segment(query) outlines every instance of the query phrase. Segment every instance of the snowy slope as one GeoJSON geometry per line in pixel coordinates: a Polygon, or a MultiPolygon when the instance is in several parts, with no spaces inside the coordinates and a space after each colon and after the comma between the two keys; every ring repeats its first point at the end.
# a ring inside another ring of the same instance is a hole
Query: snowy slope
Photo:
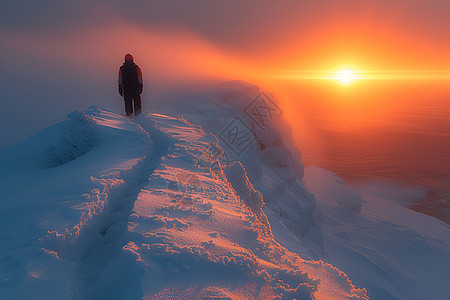
{"type": "MultiPolygon", "coordinates": [[[[125,233],[129,212],[133,206],[133,202],[140,190],[141,180],[151,173],[152,166],[158,162],[159,156],[154,152],[151,139],[138,125],[121,118],[114,114],[94,107],[85,113],[77,112],[71,115],[69,120],[50,128],[23,142],[1,150],[0,158],[1,168],[1,209],[0,268],[1,272],[0,295],[2,299],[29,299],[33,297],[45,299],[60,299],[69,291],[74,289],[76,269],[75,263],[86,257],[102,240],[102,232],[113,225],[117,228],[113,241],[114,247],[110,247],[107,251],[120,251],[121,245],[119,238],[125,233]],[[142,171],[142,176],[135,175],[142,171]]],[[[107,264],[106,260],[98,263],[107,264]]]]}
{"type": "Polygon", "coordinates": [[[359,193],[330,172],[316,168],[303,168],[300,153],[293,144],[289,127],[271,95],[252,85],[241,82],[232,82],[199,94],[187,94],[165,101],[155,108],[161,113],[144,113],[133,121],[99,106],[71,114],[68,121],[57,124],[22,142],[0,150],[0,299],[327,299],[430,299],[445,299],[448,294],[449,227],[444,223],[386,202],[385,198],[366,188],[359,193]]]}
{"type": "Polygon", "coordinates": [[[276,242],[262,208],[264,203],[260,193],[255,190],[241,165],[236,163],[224,170],[219,164],[213,165],[218,158],[211,153],[210,146],[218,141],[214,136],[206,134],[201,128],[184,120],[156,114],[143,114],[133,122],[121,116],[97,107],[72,114],[70,120],[49,129],[26,141],[1,150],[2,213],[1,220],[1,276],[0,295],[2,299],[60,299],[66,296],[73,299],[107,299],[228,297],[232,299],[308,298],[325,299],[364,298],[365,291],[354,287],[345,274],[328,264],[304,260],[276,242]]]}
{"type": "Polygon", "coordinates": [[[407,200],[406,196],[411,196],[411,191],[398,189],[383,185],[368,185],[355,189],[345,185],[343,179],[332,172],[315,167],[307,167],[305,174],[305,183],[314,193],[319,206],[323,213],[322,230],[324,234],[324,244],[330,262],[344,271],[360,286],[367,288],[370,296],[376,299],[447,299],[450,295],[450,287],[448,283],[450,279],[450,229],[447,224],[433,217],[415,212],[398,204],[399,200],[407,200]],[[361,213],[356,213],[340,200],[345,199],[349,202],[362,197],[363,202],[361,213]]]}

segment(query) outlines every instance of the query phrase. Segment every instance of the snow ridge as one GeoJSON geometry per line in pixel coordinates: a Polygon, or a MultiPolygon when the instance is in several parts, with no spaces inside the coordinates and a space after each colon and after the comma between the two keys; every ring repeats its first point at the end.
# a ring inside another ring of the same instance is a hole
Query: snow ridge
{"type": "Polygon", "coordinates": [[[257,217],[259,221],[263,224],[267,234],[272,236],[272,233],[269,221],[263,210],[264,202],[263,198],[260,192],[255,189],[253,185],[248,178],[247,173],[242,164],[238,161],[229,166],[225,167],[225,171],[228,180],[231,184],[236,193],[239,197],[252,211],[257,217]]]}
{"type": "MultiPolygon", "coordinates": [[[[145,130],[150,126],[160,131],[151,133],[155,142],[169,143],[169,149],[160,166],[154,171],[148,184],[139,195],[129,221],[129,241],[123,249],[123,256],[111,264],[109,271],[114,273],[116,268],[131,260],[137,263],[137,269],[127,275],[140,279],[142,292],[133,296],[152,299],[186,297],[190,298],[219,297],[235,299],[277,298],[290,299],[310,299],[330,296],[330,292],[338,298],[366,299],[364,290],[356,289],[344,274],[331,266],[323,263],[310,263],[279,245],[273,238],[267,218],[262,210],[263,200],[248,179],[244,168],[239,164],[222,168],[219,157],[211,152],[210,144],[218,142],[214,135],[207,135],[199,126],[193,126],[183,118],[173,118],[161,115],[147,113],[136,120],[145,130]],[[231,183],[226,178],[232,178],[231,183]]],[[[135,292],[135,282],[129,287],[121,286],[120,290],[111,290],[109,296],[135,292]]],[[[98,286],[117,286],[118,282],[105,277],[98,286]]],[[[93,295],[102,296],[105,290],[99,288],[93,295]]]]}
{"type": "MultiPolygon", "coordinates": [[[[194,298],[257,299],[367,299],[366,291],[355,287],[345,273],[321,261],[308,261],[279,244],[274,238],[266,211],[266,200],[253,183],[244,163],[222,164],[224,152],[217,137],[181,117],[172,117],[160,114],[142,113],[134,122],[112,112],[95,106],[82,113],[89,119],[95,141],[90,150],[70,161],[56,167],[36,170],[37,182],[31,182],[29,191],[20,195],[43,207],[40,211],[19,214],[36,228],[35,233],[25,237],[29,240],[19,256],[19,267],[5,273],[6,279],[13,278],[6,289],[0,288],[0,296],[4,299],[33,297],[51,299],[153,299],[194,298]],[[33,186],[39,187],[39,193],[34,193],[33,186]]],[[[67,131],[57,130],[50,140],[60,141],[67,131]]],[[[21,234],[10,229],[0,241],[1,242],[21,234]]],[[[73,134],[72,145],[75,150],[80,139],[73,134]]],[[[7,258],[15,253],[10,248],[1,254],[7,258]]],[[[9,196],[6,201],[16,206],[13,196],[9,196]]],[[[15,228],[15,221],[11,220],[7,228],[15,228]]]]}

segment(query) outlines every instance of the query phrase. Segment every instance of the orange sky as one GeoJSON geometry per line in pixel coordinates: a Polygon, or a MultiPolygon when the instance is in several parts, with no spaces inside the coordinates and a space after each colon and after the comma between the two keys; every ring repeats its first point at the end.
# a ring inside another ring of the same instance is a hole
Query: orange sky
{"type": "MultiPolygon", "coordinates": [[[[61,3],[50,0],[38,6],[27,0],[28,5],[8,3],[1,16],[1,56],[8,59],[2,62],[9,75],[2,87],[5,95],[19,101],[27,101],[28,93],[11,88],[14,82],[26,90],[28,85],[23,78],[34,82],[46,72],[62,80],[53,82],[67,94],[81,93],[92,97],[85,101],[80,100],[79,106],[92,102],[92,98],[107,99],[116,94],[115,87],[117,69],[127,51],[133,53],[143,70],[145,83],[149,83],[145,96],[149,102],[166,88],[191,80],[218,80],[241,79],[259,83],[279,97],[288,118],[293,123],[298,113],[307,112],[309,116],[325,119],[337,126],[348,127],[348,123],[363,121],[367,123],[405,103],[426,98],[439,99],[449,95],[448,78],[421,79],[420,74],[450,73],[450,2],[444,0],[424,1],[379,1],[375,2],[355,1],[319,1],[312,3],[305,1],[211,1],[145,3],[131,0],[127,5],[110,1],[61,3]],[[331,81],[291,77],[298,72],[304,77],[313,73],[325,74],[343,66],[350,66],[359,70],[375,72],[380,76],[394,72],[398,78],[357,81],[347,87],[331,81]],[[412,80],[406,77],[412,70],[419,78],[412,80]],[[92,90],[94,80],[103,89],[92,90]],[[288,81],[279,77],[290,76],[288,81]]],[[[50,80],[46,86],[38,83],[49,97],[42,100],[51,103],[61,99],[52,99],[50,80]]],[[[68,101],[66,107],[68,112],[77,106],[68,101]]]]}

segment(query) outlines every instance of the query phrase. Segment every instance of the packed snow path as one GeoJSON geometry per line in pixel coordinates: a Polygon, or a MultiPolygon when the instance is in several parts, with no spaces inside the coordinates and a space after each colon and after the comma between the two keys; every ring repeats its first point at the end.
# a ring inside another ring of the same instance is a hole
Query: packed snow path
{"type": "MultiPolygon", "coordinates": [[[[119,169],[109,170],[99,178],[90,178],[97,186],[91,193],[90,197],[93,197],[95,202],[94,214],[89,213],[70,231],[68,236],[64,235],[54,237],[53,241],[56,245],[57,253],[62,257],[74,262],[74,272],[68,296],[75,299],[82,299],[93,298],[89,295],[99,279],[100,275],[113,258],[119,255],[123,246],[128,220],[138,194],[146,184],[154,169],[159,165],[162,155],[166,154],[167,148],[163,143],[154,144],[149,136],[149,132],[144,130],[137,124],[129,122],[130,128],[134,134],[139,146],[135,148],[135,157],[127,161],[125,166],[119,169]]],[[[92,113],[92,115],[98,124],[109,125],[108,114],[104,115],[92,113]]],[[[135,143],[124,147],[136,147],[135,143]]],[[[128,143],[127,139],[123,143],[128,143]]]]}

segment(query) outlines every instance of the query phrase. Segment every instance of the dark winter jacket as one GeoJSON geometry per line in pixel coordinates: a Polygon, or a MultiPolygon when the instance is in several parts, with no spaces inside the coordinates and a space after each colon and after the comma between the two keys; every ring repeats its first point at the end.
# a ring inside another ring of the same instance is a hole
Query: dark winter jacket
{"type": "Polygon", "coordinates": [[[122,90],[126,94],[135,94],[142,93],[143,85],[142,71],[139,66],[135,64],[132,60],[126,60],[119,70],[118,82],[119,86],[119,90],[122,90]]]}

